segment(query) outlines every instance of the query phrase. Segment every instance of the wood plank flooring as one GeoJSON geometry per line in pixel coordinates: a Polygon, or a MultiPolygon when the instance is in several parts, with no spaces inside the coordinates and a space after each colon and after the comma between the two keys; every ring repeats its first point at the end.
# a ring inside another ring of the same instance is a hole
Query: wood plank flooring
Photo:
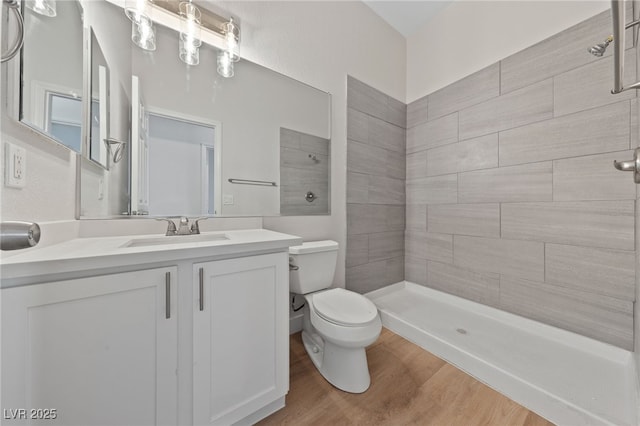
{"type": "Polygon", "coordinates": [[[535,426],[552,425],[548,421],[507,398],[449,364],[401,337],[383,328],[380,339],[367,349],[372,384],[368,391],[362,394],[351,394],[338,390],[327,382],[318,372],[305,352],[300,333],[290,336],[290,390],[286,400],[286,407],[261,421],[259,425],[442,425],[463,426],[482,425],[535,426]]]}

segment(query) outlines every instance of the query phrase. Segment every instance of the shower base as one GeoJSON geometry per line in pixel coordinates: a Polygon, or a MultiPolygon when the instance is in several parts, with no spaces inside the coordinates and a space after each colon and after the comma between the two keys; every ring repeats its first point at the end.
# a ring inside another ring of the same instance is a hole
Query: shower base
{"type": "Polygon", "coordinates": [[[450,363],[503,394],[554,423],[561,425],[638,425],[637,408],[640,399],[632,353],[579,335],[409,282],[401,282],[366,294],[379,308],[384,326],[450,363]]]}

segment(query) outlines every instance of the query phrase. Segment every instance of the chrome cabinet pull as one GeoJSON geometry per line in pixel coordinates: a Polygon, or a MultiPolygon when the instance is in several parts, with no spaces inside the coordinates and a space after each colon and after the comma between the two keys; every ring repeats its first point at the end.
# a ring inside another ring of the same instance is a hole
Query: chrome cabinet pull
{"type": "Polygon", "coordinates": [[[166,319],[170,319],[171,315],[171,293],[170,295],[171,289],[171,274],[170,272],[166,272],[165,277],[165,297],[166,311],[165,315],[166,319]]]}
{"type": "Polygon", "coordinates": [[[636,184],[640,184],[640,148],[637,148],[634,152],[634,156],[632,160],[628,161],[620,161],[614,160],[614,166],[617,170],[624,171],[630,171],[634,173],[633,179],[636,184]]]}
{"type": "Polygon", "coordinates": [[[199,268],[199,307],[200,311],[204,311],[204,270],[203,268],[199,268]]]}

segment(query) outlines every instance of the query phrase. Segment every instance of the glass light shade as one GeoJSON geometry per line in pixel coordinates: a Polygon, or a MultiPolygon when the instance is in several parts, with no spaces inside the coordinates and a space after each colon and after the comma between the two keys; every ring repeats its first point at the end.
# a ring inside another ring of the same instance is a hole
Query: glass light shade
{"type": "Polygon", "coordinates": [[[131,38],[134,44],[143,49],[149,51],[154,51],[156,48],[155,29],[151,20],[142,20],[140,23],[132,22],[132,34],[131,38]]]}
{"type": "Polygon", "coordinates": [[[199,65],[199,47],[191,43],[186,42],[180,37],[179,44],[179,56],[182,61],[189,65],[199,65]]]}
{"type": "Polygon", "coordinates": [[[197,65],[199,62],[199,48],[202,44],[201,37],[201,13],[199,9],[190,2],[180,2],[179,9],[181,19],[180,26],[179,56],[182,61],[190,65],[197,65]]]}
{"type": "Polygon", "coordinates": [[[151,21],[151,6],[152,0],[125,0],[125,6],[124,10],[126,15],[131,21],[135,23],[140,24],[144,21],[151,21]]]}
{"type": "Polygon", "coordinates": [[[230,20],[222,25],[225,41],[225,49],[228,53],[230,58],[234,63],[240,60],[240,50],[239,37],[240,33],[238,28],[233,21],[233,18],[230,18],[230,20]]]}
{"type": "Polygon", "coordinates": [[[217,71],[219,75],[226,78],[230,78],[234,76],[234,63],[231,58],[231,57],[227,51],[219,51],[217,58],[217,71]]]}
{"type": "Polygon", "coordinates": [[[26,7],[41,15],[49,17],[54,17],[57,15],[56,0],[29,0],[25,2],[26,7]]]}

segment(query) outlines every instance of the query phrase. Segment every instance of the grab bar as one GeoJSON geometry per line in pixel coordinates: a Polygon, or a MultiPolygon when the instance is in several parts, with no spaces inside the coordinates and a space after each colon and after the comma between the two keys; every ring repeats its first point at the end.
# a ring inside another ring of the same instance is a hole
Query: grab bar
{"type": "Polygon", "coordinates": [[[233,184],[258,185],[256,186],[277,186],[276,182],[272,181],[251,180],[243,179],[237,179],[232,178],[228,179],[228,181],[233,184]]]}
{"type": "Polygon", "coordinates": [[[626,25],[624,0],[612,0],[611,4],[613,21],[614,53],[614,87],[611,91],[612,94],[617,94],[630,89],[640,89],[640,81],[634,83],[627,87],[624,87],[623,79],[624,73],[625,30],[630,27],[640,25],[640,20],[636,20],[626,25]]]}

